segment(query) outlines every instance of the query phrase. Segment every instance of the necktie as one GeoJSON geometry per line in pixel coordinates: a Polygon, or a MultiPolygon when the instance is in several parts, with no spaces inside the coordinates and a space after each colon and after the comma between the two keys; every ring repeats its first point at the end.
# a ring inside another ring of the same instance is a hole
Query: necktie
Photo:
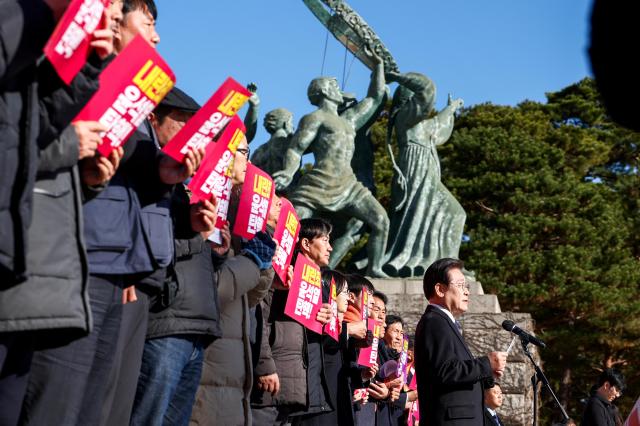
{"type": "Polygon", "coordinates": [[[499,419],[496,413],[495,415],[494,413],[493,418],[493,419],[496,425],[498,426],[502,426],[502,424],[499,419]]]}
{"type": "Polygon", "coordinates": [[[456,320],[455,323],[457,329],[460,335],[462,335],[462,327],[459,321],[456,320]]]}

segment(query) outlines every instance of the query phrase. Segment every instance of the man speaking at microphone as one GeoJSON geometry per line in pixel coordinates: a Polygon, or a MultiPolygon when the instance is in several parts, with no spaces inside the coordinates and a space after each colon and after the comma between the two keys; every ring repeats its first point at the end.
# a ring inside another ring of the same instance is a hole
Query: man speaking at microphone
{"type": "Polygon", "coordinates": [[[485,379],[501,377],[504,371],[507,356],[506,352],[492,352],[485,356],[475,358],[465,343],[460,325],[456,318],[468,310],[469,289],[462,272],[463,262],[457,259],[445,258],[435,261],[425,272],[423,283],[424,293],[430,303],[416,328],[415,347],[416,371],[418,394],[423,396],[420,400],[420,413],[421,425],[434,426],[475,426],[483,424],[483,392],[481,383],[485,379]]]}

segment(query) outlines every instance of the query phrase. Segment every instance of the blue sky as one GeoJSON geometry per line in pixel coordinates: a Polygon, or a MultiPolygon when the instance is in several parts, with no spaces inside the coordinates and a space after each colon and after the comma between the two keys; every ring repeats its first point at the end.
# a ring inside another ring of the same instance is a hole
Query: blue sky
{"type": "MultiPolygon", "coordinates": [[[[395,58],[402,72],[419,71],[433,79],[437,87],[439,109],[445,105],[447,93],[463,98],[467,106],[485,102],[514,105],[526,99],[544,101],[544,93],[560,89],[591,74],[587,55],[590,0],[398,0],[392,3],[373,0],[348,0],[349,4],[371,25],[395,58]]],[[[295,123],[305,114],[313,110],[306,97],[306,88],[311,79],[320,75],[327,32],[300,0],[238,0],[225,2],[206,0],[156,0],[159,12],[158,29],[161,39],[158,49],[177,75],[178,86],[203,104],[228,75],[243,83],[257,82],[261,101],[260,126],[253,147],[267,140],[269,136],[262,127],[262,116],[271,109],[283,107],[293,111],[295,123]]],[[[345,89],[361,97],[366,93],[370,71],[349,53],[345,68],[350,69],[345,89]]],[[[324,72],[343,82],[344,48],[329,35],[324,72]]]]}

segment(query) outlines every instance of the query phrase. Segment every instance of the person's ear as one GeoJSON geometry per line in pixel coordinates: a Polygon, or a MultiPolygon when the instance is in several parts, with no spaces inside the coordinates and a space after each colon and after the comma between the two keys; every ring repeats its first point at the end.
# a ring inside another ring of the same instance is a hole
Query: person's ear
{"type": "Polygon", "coordinates": [[[437,283],[435,286],[435,292],[438,297],[444,297],[446,291],[446,287],[445,285],[441,283],[437,283]]]}

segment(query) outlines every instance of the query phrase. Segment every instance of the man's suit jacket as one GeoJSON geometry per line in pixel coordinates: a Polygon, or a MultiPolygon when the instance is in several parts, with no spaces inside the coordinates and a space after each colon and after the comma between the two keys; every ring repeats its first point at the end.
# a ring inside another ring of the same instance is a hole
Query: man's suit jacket
{"type": "MultiPolygon", "coordinates": [[[[492,416],[489,411],[486,408],[483,410],[484,414],[484,426],[497,426],[497,424],[492,416]]],[[[502,421],[498,418],[498,419],[500,426],[504,426],[503,425],[502,421]]]]}
{"type": "Polygon", "coordinates": [[[415,341],[415,365],[419,397],[421,426],[477,426],[483,424],[483,393],[481,380],[493,377],[488,357],[474,358],[457,327],[446,314],[436,307],[428,306],[417,326],[415,341]]]}

